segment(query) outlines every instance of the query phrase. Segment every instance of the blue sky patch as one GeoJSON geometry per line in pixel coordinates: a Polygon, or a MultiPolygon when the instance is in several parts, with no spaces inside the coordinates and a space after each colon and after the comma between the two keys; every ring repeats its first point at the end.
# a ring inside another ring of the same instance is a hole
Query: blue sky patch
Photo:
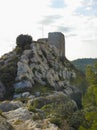
{"type": "Polygon", "coordinates": [[[53,8],[64,8],[65,5],[64,0],[52,0],[52,2],[50,6],[53,8]]]}
{"type": "Polygon", "coordinates": [[[89,3],[87,2],[88,3],[82,6],[84,7],[77,8],[75,12],[77,12],[75,13],[79,15],[90,16],[97,16],[97,2],[94,2],[90,5],[86,5],[89,3]]]}

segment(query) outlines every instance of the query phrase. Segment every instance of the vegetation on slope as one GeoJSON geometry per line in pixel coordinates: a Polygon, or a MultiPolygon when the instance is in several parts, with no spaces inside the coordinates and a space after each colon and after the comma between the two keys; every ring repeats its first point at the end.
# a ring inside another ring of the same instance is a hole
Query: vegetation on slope
{"type": "Polygon", "coordinates": [[[88,66],[86,72],[86,76],[89,86],[86,93],[83,98],[83,108],[84,106],[83,112],[85,117],[82,124],[79,129],[80,130],[96,130],[97,128],[97,72],[96,74],[97,70],[97,64],[96,62],[95,67],[88,66]]]}
{"type": "Polygon", "coordinates": [[[13,95],[12,94],[14,91],[12,84],[16,81],[15,80],[17,69],[17,64],[18,58],[15,54],[13,57],[12,56],[8,62],[8,58],[5,54],[5,56],[3,56],[1,60],[3,61],[0,63],[0,79],[4,84],[6,87],[7,95],[5,95],[5,98],[9,98],[13,95]]]}
{"type": "Polygon", "coordinates": [[[86,71],[86,67],[89,65],[94,66],[94,65],[97,60],[97,58],[92,59],[94,58],[81,58],[83,59],[79,59],[72,61],[73,65],[80,70],[84,72],[86,71]]]}

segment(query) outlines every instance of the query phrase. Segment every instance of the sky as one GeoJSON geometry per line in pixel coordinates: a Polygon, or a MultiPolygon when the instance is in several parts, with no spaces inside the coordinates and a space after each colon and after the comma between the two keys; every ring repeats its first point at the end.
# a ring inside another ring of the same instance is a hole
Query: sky
{"type": "Polygon", "coordinates": [[[97,0],[0,0],[0,56],[14,49],[16,45],[16,37],[21,34],[27,34],[32,36],[34,40],[38,40],[36,39],[48,37],[48,33],[51,32],[61,32],[64,34],[65,38],[66,53],[66,57],[70,60],[72,60],[80,58],[97,58],[97,6],[97,0]]]}

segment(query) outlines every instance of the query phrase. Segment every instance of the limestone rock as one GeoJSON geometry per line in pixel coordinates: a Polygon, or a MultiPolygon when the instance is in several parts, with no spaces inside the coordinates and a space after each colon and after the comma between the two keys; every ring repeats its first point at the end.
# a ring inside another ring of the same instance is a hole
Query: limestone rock
{"type": "MultiPolygon", "coordinates": [[[[32,70],[29,68],[28,64],[26,64],[22,62],[18,62],[18,65],[17,76],[16,80],[18,81],[26,78],[27,79],[31,80],[33,76],[32,70]]],[[[33,81],[32,80],[32,82],[33,82],[33,81]]]]}
{"type": "Polygon", "coordinates": [[[7,121],[4,117],[0,116],[0,130],[15,130],[13,128],[7,121]]]}
{"type": "Polygon", "coordinates": [[[18,109],[7,112],[4,112],[3,115],[5,115],[9,121],[9,122],[13,122],[14,120],[19,119],[23,121],[28,120],[32,118],[32,115],[26,108],[22,107],[20,108],[18,108],[18,109]]]}
{"type": "Polygon", "coordinates": [[[32,89],[32,85],[30,81],[24,80],[22,81],[21,81],[17,83],[14,84],[15,90],[16,91],[21,91],[19,92],[24,91],[31,90],[32,89]]]}
{"type": "MultiPolygon", "coordinates": [[[[56,90],[64,91],[69,97],[71,95],[69,94],[74,92],[72,90],[72,86],[71,88],[69,88],[70,80],[71,77],[75,78],[76,76],[76,75],[73,69],[69,69],[71,68],[66,64],[69,63],[65,58],[64,64],[63,65],[63,61],[60,60],[58,53],[58,47],[55,46],[50,44],[50,38],[52,37],[49,37],[47,42],[46,43],[41,41],[41,40],[36,43],[32,43],[31,45],[31,49],[27,50],[24,50],[23,54],[21,55],[20,60],[17,65],[17,72],[16,83],[14,84],[15,88],[15,91],[14,98],[18,97],[22,97],[22,92],[33,91],[33,87],[35,86],[35,83],[37,83],[43,86],[47,85],[51,86],[56,90]],[[19,90],[20,92],[21,94],[19,94],[19,90]]],[[[59,43],[55,43],[58,44],[59,46],[59,43]]],[[[63,42],[62,44],[64,44],[63,42]]],[[[64,41],[64,38],[63,39],[64,41]]]]}
{"type": "Polygon", "coordinates": [[[12,125],[15,130],[22,130],[20,129],[27,130],[33,130],[31,129],[38,130],[44,130],[42,129],[47,130],[59,130],[59,128],[55,125],[49,122],[50,121],[46,119],[42,120],[38,120],[34,121],[32,120],[33,114],[34,113],[30,113],[27,109],[23,108],[19,108],[19,109],[7,112],[4,112],[3,115],[6,116],[8,122],[12,125]]]}
{"type": "Polygon", "coordinates": [[[30,120],[23,121],[21,120],[15,120],[13,124],[12,124],[15,130],[60,130],[57,126],[51,123],[47,120],[34,121],[30,119],[30,120]],[[18,122],[20,123],[17,123],[18,122]]]}
{"type": "Polygon", "coordinates": [[[28,92],[24,92],[23,94],[22,92],[22,97],[25,98],[29,97],[30,95],[30,93],[28,92]]]}

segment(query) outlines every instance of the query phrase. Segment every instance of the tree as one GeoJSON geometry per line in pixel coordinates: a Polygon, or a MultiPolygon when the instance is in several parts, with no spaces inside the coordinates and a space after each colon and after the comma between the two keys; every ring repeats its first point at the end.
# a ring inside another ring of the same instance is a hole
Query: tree
{"type": "Polygon", "coordinates": [[[97,67],[97,63],[96,61],[94,68],[89,66],[87,67],[86,76],[89,83],[89,86],[86,93],[83,98],[83,102],[84,112],[85,119],[79,129],[80,130],[96,130],[97,128],[97,72],[96,74],[97,67]]]}
{"type": "Polygon", "coordinates": [[[95,72],[91,66],[87,66],[86,71],[86,78],[89,84],[90,85],[97,84],[97,77],[95,72]]]}
{"type": "Polygon", "coordinates": [[[97,61],[94,66],[97,71],[97,61]]]}
{"type": "Polygon", "coordinates": [[[16,39],[16,43],[18,47],[20,47],[24,49],[24,48],[26,45],[30,45],[32,42],[32,37],[30,35],[26,35],[20,34],[16,39]]]}

